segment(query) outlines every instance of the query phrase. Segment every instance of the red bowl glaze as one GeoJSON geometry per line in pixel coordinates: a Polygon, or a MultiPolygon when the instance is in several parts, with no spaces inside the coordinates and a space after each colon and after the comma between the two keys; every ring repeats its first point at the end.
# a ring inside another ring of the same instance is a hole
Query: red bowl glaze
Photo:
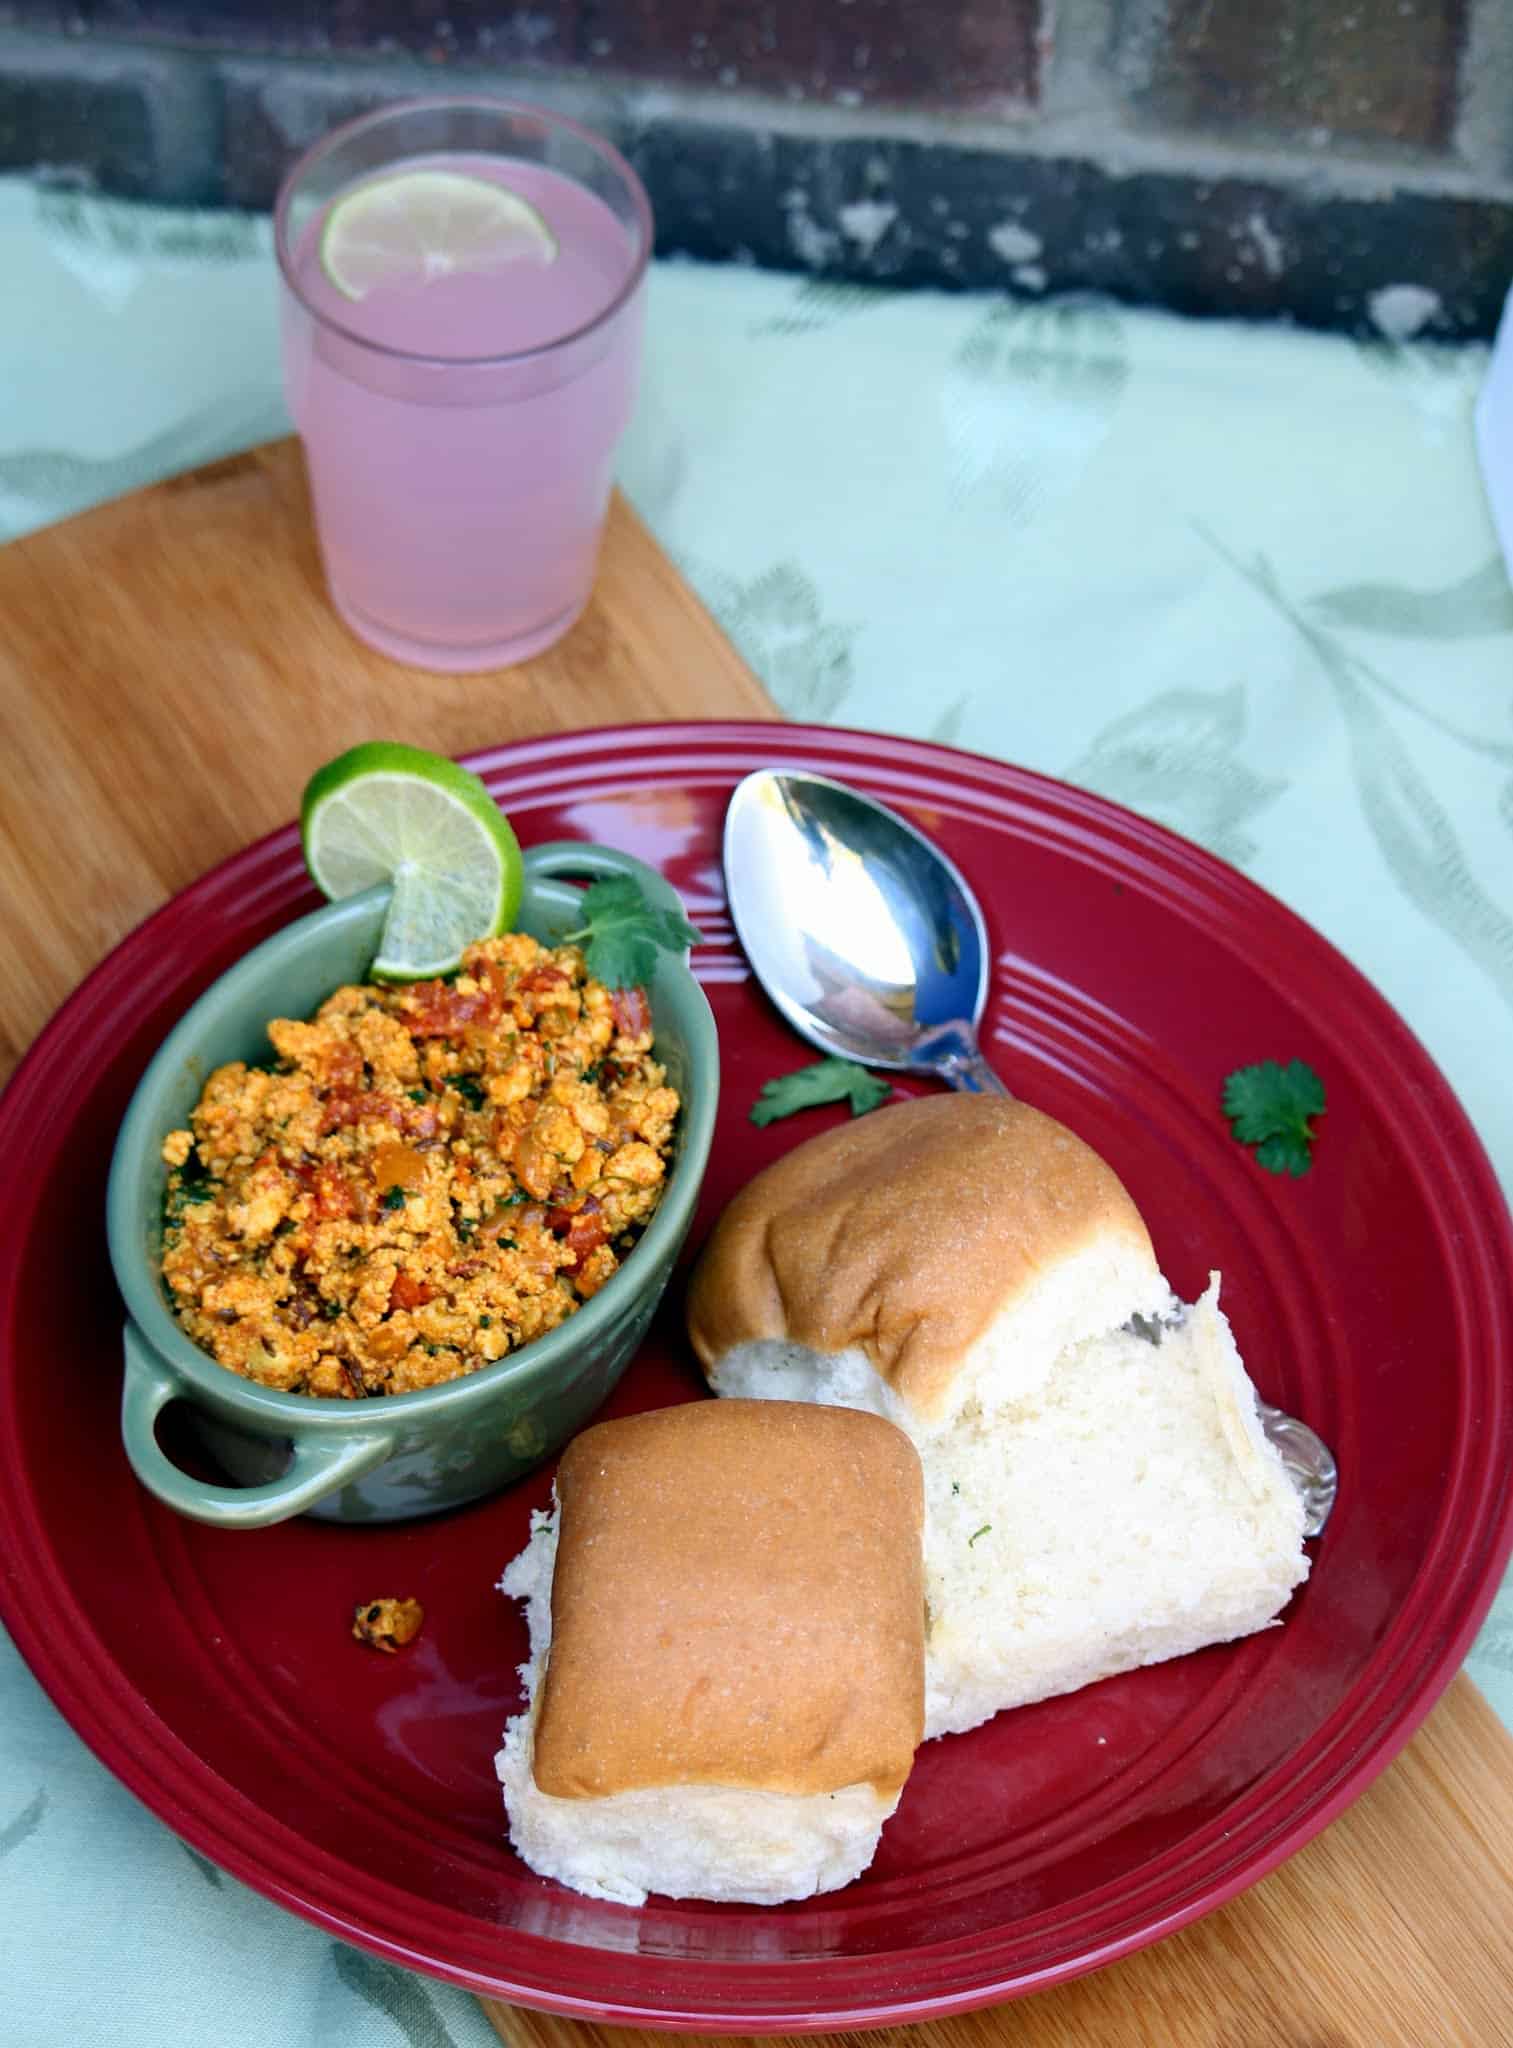
{"type": "MultiPolygon", "coordinates": [[[[1388,1763],[1460,1664],[1513,1544],[1513,1236],[1494,1175],[1447,1085],[1404,1025],[1336,952],[1273,899],[1187,843],[1098,799],[1001,765],[920,743],[796,727],[694,725],[576,733],[474,759],[526,842],[577,836],[626,847],[668,874],[708,939],[694,957],[722,1029],[722,1115],[692,1246],[743,1179],[838,1111],[755,1129],[745,1115],[763,1080],[810,1059],[748,978],[723,907],[718,836],[728,789],[757,764],[806,764],[881,796],[941,843],[982,895],[997,963],[984,1043],[1013,1088],[1081,1132],[1115,1166],[1144,1212],[1169,1278],[1190,1299],[1216,1264],[1241,1346],[1262,1394],[1314,1424],[1339,1455],[1340,1503],[1283,1628],[1017,1712],[924,1749],[872,1870],[842,1893],[774,1910],[652,1900],[638,1911],[582,1899],[524,1870],[509,1851],[490,1758],[518,1702],[524,1627],[494,1587],[550,1477],[439,1521],[366,1529],[301,1522],[243,1535],[195,1526],[158,1507],[130,1478],[117,1435],[121,1321],[98,1219],[112,1135],[136,1079],[172,1020],[236,955],[314,902],[291,827],[212,872],[126,939],[44,1031],[0,1104],[10,1210],[0,1253],[1,1612],[54,1701],[108,1766],[187,1841],[272,1898],[379,1954],[502,1998],[596,2018],[740,2032],[874,2025],[949,2013],[1050,1984],[1153,1940],[1230,1897],[1312,1836],[1388,1763]],[[1230,1138],[1217,1106],[1224,1073],[1256,1058],[1296,1056],[1323,1075],[1330,1101],[1312,1174],[1298,1182],[1269,1178],[1230,1138]],[[419,1596],[428,1622],[410,1651],[382,1659],[348,1639],[351,1606],[381,1593],[419,1596]]],[[[701,1392],[680,1328],[678,1282],[607,1412],[628,1412],[701,1392]]]]}

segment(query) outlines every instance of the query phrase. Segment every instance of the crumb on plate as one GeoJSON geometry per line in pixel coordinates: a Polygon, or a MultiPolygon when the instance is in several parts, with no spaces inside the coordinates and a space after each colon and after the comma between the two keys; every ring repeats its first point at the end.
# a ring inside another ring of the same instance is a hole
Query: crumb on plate
{"type": "Polygon", "coordinates": [[[355,1639],[388,1654],[393,1654],[414,1640],[424,1623],[424,1609],[417,1599],[386,1597],[360,1603],[354,1610],[352,1633],[355,1639]]]}

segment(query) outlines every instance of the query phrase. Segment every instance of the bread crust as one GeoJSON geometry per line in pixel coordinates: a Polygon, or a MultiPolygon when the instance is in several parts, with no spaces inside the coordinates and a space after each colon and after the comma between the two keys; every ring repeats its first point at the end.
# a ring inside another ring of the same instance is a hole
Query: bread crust
{"type": "Polygon", "coordinates": [[[1046,1269],[1100,1238],[1123,1239],[1157,1271],[1148,1231],[1114,1171],[1085,1142],[1055,1120],[1020,1101],[949,1093],[894,1103],[800,1144],[750,1181],[724,1210],[692,1277],[687,1309],[690,1340],[707,1374],[738,1344],[782,1338],[831,1355],[859,1347],[895,1392],[922,1417],[938,1415],[969,1350],[1046,1269]]]}
{"type": "Polygon", "coordinates": [[[552,1595],[552,1644],[538,1704],[533,1773],[538,1789],[554,1797],[588,1799],[643,1787],[707,1784],[811,1795],[865,1782],[890,1800],[901,1790],[922,1733],[924,1676],[923,1489],[919,1457],[904,1433],[875,1415],[783,1402],[696,1402],[590,1427],[570,1445],[557,1472],[560,1530],[552,1595]]]}

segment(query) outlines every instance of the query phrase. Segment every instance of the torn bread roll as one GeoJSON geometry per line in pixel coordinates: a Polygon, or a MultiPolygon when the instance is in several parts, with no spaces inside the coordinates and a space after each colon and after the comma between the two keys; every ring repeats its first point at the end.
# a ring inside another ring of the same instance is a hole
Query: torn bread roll
{"type": "Polygon", "coordinates": [[[531,1868],[593,1896],[635,1904],[648,1894],[775,1903],[846,1885],[872,1861],[882,1826],[896,1806],[922,1733],[924,1672],[923,1493],[919,1458],[904,1433],[875,1416],[778,1402],[699,1402],[593,1426],[571,1443],[559,1466],[553,1511],[535,1518],[530,1543],[505,1571],[500,1590],[528,1603],[527,1711],[509,1723],[497,1760],[514,1848],[531,1868]]]}
{"type": "Polygon", "coordinates": [[[885,1107],[797,1147],[747,1185],[722,1214],[689,1287],[689,1333],[716,1393],[854,1406],[894,1419],[920,1448],[926,1481],[927,1736],[970,1728],[999,1711],[1265,1627],[1307,1573],[1301,1501],[1256,1416],[1255,1396],[1218,1303],[1217,1275],[1198,1304],[1185,1309],[1164,1280],[1139,1213],[1110,1167],[1063,1125],[1018,1101],[940,1094],[885,1107]]]}

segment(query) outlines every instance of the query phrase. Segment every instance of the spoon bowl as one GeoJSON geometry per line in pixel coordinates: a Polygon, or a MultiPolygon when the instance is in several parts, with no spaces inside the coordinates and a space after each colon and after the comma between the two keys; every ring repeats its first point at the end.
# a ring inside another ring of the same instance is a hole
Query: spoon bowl
{"type": "Polygon", "coordinates": [[[724,864],[732,918],[747,958],[776,1007],[801,1035],[825,1053],[872,1067],[933,1074],[970,1092],[1010,1092],[979,1051],[976,1032],[988,993],[990,950],[981,909],[964,878],[943,852],[894,811],[833,780],[803,771],[768,769],[749,774],[734,790],[724,825],[724,864]]]}

